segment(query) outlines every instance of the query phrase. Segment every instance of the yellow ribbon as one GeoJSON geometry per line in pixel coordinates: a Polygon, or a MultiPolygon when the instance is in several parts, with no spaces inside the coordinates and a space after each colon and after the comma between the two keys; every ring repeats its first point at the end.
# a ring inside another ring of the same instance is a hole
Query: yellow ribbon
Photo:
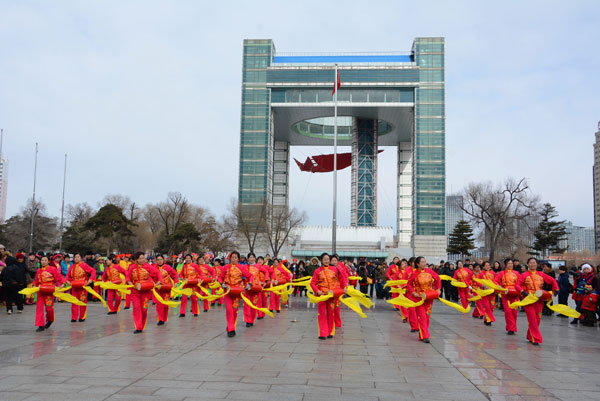
{"type": "Polygon", "coordinates": [[[450,281],[452,285],[456,287],[465,288],[467,287],[466,283],[462,282],[459,281],[450,276],[446,275],[439,275],[439,276],[441,280],[450,281]]]}
{"type": "Polygon", "coordinates": [[[313,303],[317,303],[325,301],[333,297],[333,293],[324,294],[326,295],[316,296],[314,292],[311,287],[308,287],[307,291],[307,295],[309,299],[309,301],[313,303]]]}
{"type": "Polygon", "coordinates": [[[346,294],[351,297],[353,298],[366,307],[369,308],[373,306],[373,303],[366,295],[352,287],[347,287],[346,290],[346,294]]]}
{"type": "Polygon", "coordinates": [[[350,297],[350,298],[344,296],[340,296],[340,301],[346,305],[347,307],[355,312],[362,318],[366,318],[367,316],[362,310],[361,308],[358,300],[354,298],[350,297]]]}
{"type": "Polygon", "coordinates": [[[89,293],[95,297],[99,299],[104,307],[107,307],[106,301],[95,291],[90,287],[88,286],[83,286],[84,289],[89,293]]]}
{"type": "Polygon", "coordinates": [[[509,303],[509,307],[512,309],[516,309],[519,307],[529,305],[534,303],[538,301],[540,299],[533,293],[529,293],[523,300],[514,302],[513,303],[509,303]]]}
{"type": "Polygon", "coordinates": [[[408,280],[387,280],[383,287],[386,288],[386,287],[391,286],[402,285],[407,284],[408,280]]]}
{"type": "Polygon", "coordinates": [[[253,309],[257,310],[273,318],[274,316],[272,312],[267,308],[264,308],[258,307],[251,302],[243,293],[240,294],[245,304],[246,304],[253,309]]]}
{"type": "Polygon", "coordinates": [[[449,306],[463,313],[468,313],[470,310],[470,306],[467,306],[467,308],[463,308],[462,305],[457,304],[449,301],[443,298],[436,298],[440,301],[448,306],[449,306]]]}
{"type": "Polygon", "coordinates": [[[552,304],[552,300],[548,300],[546,304],[548,308],[557,313],[577,319],[581,316],[581,313],[571,308],[566,305],[560,304],[552,304]]]}
{"type": "Polygon", "coordinates": [[[208,285],[209,287],[209,288],[213,289],[221,287],[221,284],[217,281],[215,281],[213,282],[208,285]]]}
{"type": "Polygon", "coordinates": [[[360,276],[349,276],[348,279],[351,280],[362,280],[362,277],[360,276]]]}
{"type": "Polygon", "coordinates": [[[25,288],[19,291],[18,293],[23,295],[28,296],[32,295],[38,292],[41,289],[38,287],[32,287],[28,288],[25,288]]]}
{"type": "Polygon", "coordinates": [[[393,288],[389,291],[392,293],[394,293],[405,294],[406,292],[406,288],[393,288]]]}
{"type": "Polygon", "coordinates": [[[155,297],[158,302],[169,307],[176,307],[181,304],[179,303],[181,302],[177,302],[163,299],[156,290],[157,289],[152,289],[152,291],[155,297]]]}
{"type": "Polygon", "coordinates": [[[504,292],[507,290],[506,289],[498,285],[492,281],[487,279],[483,279],[473,278],[473,280],[480,284],[490,288],[499,291],[504,292]]]}
{"type": "Polygon", "coordinates": [[[278,295],[283,295],[283,291],[287,289],[287,287],[291,284],[287,283],[285,284],[279,285],[272,287],[268,287],[263,290],[264,291],[270,291],[275,293],[278,295]]]}
{"type": "Polygon", "coordinates": [[[297,283],[306,281],[310,281],[312,278],[311,276],[307,276],[305,277],[294,279],[292,281],[293,283],[297,283]]]}
{"type": "Polygon", "coordinates": [[[415,302],[406,297],[402,294],[399,294],[399,296],[390,300],[385,301],[393,305],[400,306],[408,308],[411,308],[419,306],[423,304],[425,300],[421,300],[417,302],[415,302]]]}
{"type": "Polygon", "coordinates": [[[82,302],[78,299],[70,294],[62,292],[57,292],[57,291],[52,294],[57,298],[67,302],[81,306],[85,306],[86,304],[82,302]]]}

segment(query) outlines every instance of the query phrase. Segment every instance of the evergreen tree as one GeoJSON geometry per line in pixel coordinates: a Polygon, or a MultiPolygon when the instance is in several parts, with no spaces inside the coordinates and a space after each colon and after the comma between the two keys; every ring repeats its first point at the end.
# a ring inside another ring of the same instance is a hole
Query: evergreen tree
{"type": "Polygon", "coordinates": [[[553,221],[558,215],[555,208],[550,203],[545,203],[540,213],[541,220],[534,233],[535,239],[533,246],[530,248],[534,251],[529,253],[545,256],[551,252],[554,253],[562,253],[566,251],[566,248],[561,248],[558,246],[560,241],[565,240],[567,233],[564,225],[565,221],[553,221]]]}
{"type": "Polygon", "coordinates": [[[461,220],[457,222],[452,233],[449,234],[449,244],[447,250],[448,254],[452,254],[465,255],[469,255],[471,250],[475,248],[474,244],[473,233],[472,228],[468,222],[464,220],[461,220]]]}
{"type": "Polygon", "coordinates": [[[96,214],[86,221],[82,228],[93,233],[96,241],[100,239],[105,241],[107,252],[110,252],[114,245],[121,249],[126,249],[129,245],[131,237],[133,237],[132,226],[138,225],[125,217],[121,208],[115,205],[109,203],[100,208],[96,214]]]}

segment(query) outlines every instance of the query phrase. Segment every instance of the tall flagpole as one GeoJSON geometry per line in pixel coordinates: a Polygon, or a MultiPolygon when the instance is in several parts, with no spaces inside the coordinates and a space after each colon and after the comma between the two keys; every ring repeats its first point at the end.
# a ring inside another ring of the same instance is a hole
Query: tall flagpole
{"type": "Polygon", "coordinates": [[[334,144],[333,179],[333,211],[332,234],[332,253],[335,254],[336,252],[336,241],[337,219],[337,128],[338,86],[338,66],[339,65],[335,64],[334,89],[334,144]]]}
{"type": "Polygon", "coordinates": [[[31,219],[30,234],[29,249],[29,253],[33,253],[33,237],[34,221],[34,217],[36,213],[36,204],[35,199],[36,185],[37,165],[38,147],[38,143],[36,142],[35,158],[34,173],[33,191],[32,204],[32,212],[31,219]]]}
{"type": "Polygon", "coordinates": [[[66,181],[67,163],[67,154],[65,154],[64,165],[63,187],[62,200],[61,214],[60,231],[60,235],[59,252],[62,252],[63,235],[64,221],[64,216],[65,194],[66,181]]]}

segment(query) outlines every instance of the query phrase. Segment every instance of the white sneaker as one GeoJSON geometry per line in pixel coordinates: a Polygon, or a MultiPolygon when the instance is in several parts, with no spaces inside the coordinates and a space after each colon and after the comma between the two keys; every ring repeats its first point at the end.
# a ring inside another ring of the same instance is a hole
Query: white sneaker
{"type": "Polygon", "coordinates": [[[23,314],[23,310],[18,310],[17,313],[21,314],[22,312],[23,314]]]}
{"type": "Polygon", "coordinates": [[[8,310],[7,313],[7,314],[11,315],[12,314],[12,310],[8,310]]]}

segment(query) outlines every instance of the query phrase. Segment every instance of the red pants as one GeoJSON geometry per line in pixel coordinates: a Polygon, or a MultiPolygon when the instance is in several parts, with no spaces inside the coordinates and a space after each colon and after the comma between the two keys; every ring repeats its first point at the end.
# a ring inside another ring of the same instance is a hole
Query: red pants
{"type": "Polygon", "coordinates": [[[317,303],[318,313],[318,321],[319,337],[326,337],[335,333],[334,316],[335,304],[335,300],[329,300],[317,303]]]}
{"type": "MultiPolygon", "coordinates": [[[[71,319],[73,320],[82,319],[86,319],[87,305],[81,306],[75,304],[71,304],[71,319]]],[[[73,296],[82,302],[87,304],[87,294],[88,294],[86,290],[82,288],[71,288],[71,292],[73,296]]]]}
{"type": "Polygon", "coordinates": [[[107,290],[106,292],[107,300],[107,304],[109,312],[118,312],[120,307],[121,299],[120,293],[116,290],[107,290]]]}
{"type": "Polygon", "coordinates": [[[517,333],[517,323],[518,309],[512,309],[509,307],[509,303],[517,302],[520,299],[517,297],[512,297],[504,293],[501,297],[505,316],[506,327],[506,331],[511,331],[517,333]]]}
{"type": "Polygon", "coordinates": [[[401,315],[403,319],[408,319],[408,315],[409,313],[408,308],[402,307],[400,307],[401,315]]]}
{"type": "Polygon", "coordinates": [[[479,317],[484,315],[484,310],[482,302],[482,300],[477,300],[479,301],[475,301],[476,306],[473,310],[472,316],[475,317],[479,317]]]}
{"type": "Polygon", "coordinates": [[[481,299],[480,302],[483,307],[483,310],[486,322],[495,322],[496,320],[493,313],[493,302],[495,298],[496,297],[492,294],[493,295],[486,296],[481,299]]]}
{"type": "Polygon", "coordinates": [[[234,331],[236,330],[236,328],[238,313],[239,304],[241,297],[235,297],[228,294],[223,297],[225,305],[226,311],[227,332],[234,331]]]}
{"type": "Polygon", "coordinates": [[[528,305],[524,306],[525,313],[528,321],[527,339],[535,343],[541,344],[543,340],[539,327],[544,303],[543,301],[538,301],[533,304],[528,305]]]}
{"type": "Polygon", "coordinates": [[[335,302],[334,315],[334,323],[336,328],[341,328],[342,326],[341,313],[341,301],[339,301],[339,297],[335,302]]]}
{"type": "MultiPolygon", "coordinates": [[[[410,307],[412,308],[407,308],[408,312],[408,318],[411,329],[412,330],[418,330],[419,327],[418,320],[417,312],[415,307],[410,307]]],[[[407,295],[407,298],[415,302],[417,302],[421,300],[413,297],[414,296],[407,295]]]]}
{"type": "Polygon", "coordinates": [[[150,301],[152,295],[152,291],[147,291],[141,292],[135,289],[131,289],[131,301],[133,309],[133,313],[134,323],[136,330],[144,330],[147,322],[147,314],[150,301]]]}
{"type": "MultiPolygon", "coordinates": [[[[195,294],[192,294],[190,298],[191,298],[191,309],[193,314],[196,315],[199,313],[198,298],[195,294]]],[[[182,295],[181,302],[180,310],[180,314],[185,314],[187,305],[188,297],[187,295],[182,295]]],[[[183,287],[186,288],[193,288],[196,286],[187,286],[187,285],[183,287]]]]}
{"type": "Polygon", "coordinates": [[[43,295],[38,292],[37,295],[36,308],[36,312],[35,325],[38,327],[44,326],[46,322],[54,322],[54,296],[51,294],[47,295],[43,295]],[[44,319],[44,307],[46,312],[46,319],[44,319]]]}
{"type": "MultiPolygon", "coordinates": [[[[254,323],[258,314],[258,310],[252,308],[244,302],[243,314],[244,312],[244,322],[249,323],[254,323]]],[[[255,306],[258,306],[260,293],[245,291],[244,294],[255,306]]]]}
{"type": "MultiPolygon", "coordinates": [[[[161,303],[157,300],[156,303],[156,309],[158,322],[159,321],[167,322],[168,320],[168,311],[169,307],[168,306],[161,303]]],[[[170,291],[159,291],[159,294],[162,298],[165,301],[170,299],[170,291]]]]}
{"type": "Polygon", "coordinates": [[[129,308],[131,305],[131,294],[126,294],[125,299],[125,308],[129,308]]]}
{"type": "Polygon", "coordinates": [[[270,294],[270,299],[269,310],[271,311],[276,310],[281,310],[281,296],[272,292],[270,294]]]}
{"type": "MultiPolygon", "coordinates": [[[[399,294],[397,293],[392,293],[392,300],[399,296],[399,294]]],[[[400,309],[400,306],[396,305],[394,305],[394,309],[400,309]]],[[[397,287],[392,287],[395,288],[397,287]]]]}
{"type": "MultiPolygon", "coordinates": [[[[268,306],[268,301],[266,293],[263,291],[258,294],[258,302],[257,306],[263,308],[267,308],[268,306]]],[[[260,319],[266,315],[262,312],[257,310],[257,315],[260,319]]]]}
{"type": "Polygon", "coordinates": [[[463,308],[467,308],[469,304],[468,297],[469,299],[469,289],[467,288],[463,288],[457,287],[459,296],[460,298],[461,304],[463,308]]]}
{"type": "MultiPolygon", "coordinates": [[[[203,306],[205,311],[208,311],[210,308],[210,300],[209,302],[206,298],[204,301],[203,299],[203,306]]],[[[208,286],[203,286],[204,289],[207,290],[208,295],[213,293],[213,290],[209,289],[208,286]]],[[[202,295],[206,295],[205,293],[201,293],[202,295]]]]}
{"type": "Polygon", "coordinates": [[[418,320],[419,337],[422,341],[422,339],[427,339],[430,337],[429,332],[430,315],[432,310],[433,300],[429,300],[424,302],[423,304],[415,308],[410,309],[416,309],[416,312],[418,320]]]}

